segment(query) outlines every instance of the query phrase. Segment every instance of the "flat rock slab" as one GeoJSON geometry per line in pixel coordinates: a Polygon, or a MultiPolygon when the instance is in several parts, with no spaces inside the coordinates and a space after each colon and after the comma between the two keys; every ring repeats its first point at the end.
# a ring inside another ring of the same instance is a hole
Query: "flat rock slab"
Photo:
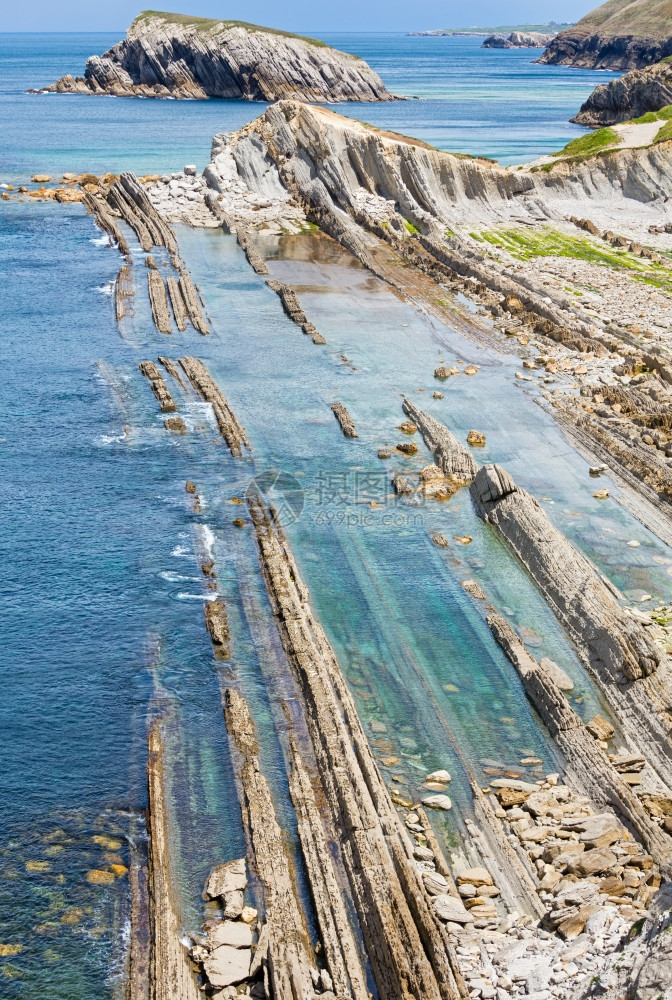
{"type": "Polygon", "coordinates": [[[210,898],[217,898],[231,892],[244,890],[247,886],[246,867],[245,859],[239,859],[217,866],[211,870],[206,883],[205,891],[210,898]]]}
{"type": "Polygon", "coordinates": [[[208,935],[208,940],[210,945],[213,950],[225,945],[235,948],[251,948],[252,942],[252,929],[250,925],[240,921],[235,921],[227,920],[213,928],[208,935]]]}
{"type": "Polygon", "coordinates": [[[251,953],[250,949],[244,949],[223,945],[212,952],[204,963],[204,970],[212,986],[221,988],[239,983],[250,975],[251,953]]]}
{"type": "Polygon", "coordinates": [[[475,886],[493,886],[493,879],[489,872],[484,868],[480,867],[476,867],[464,871],[458,874],[456,880],[458,885],[462,885],[467,884],[475,886]]]}

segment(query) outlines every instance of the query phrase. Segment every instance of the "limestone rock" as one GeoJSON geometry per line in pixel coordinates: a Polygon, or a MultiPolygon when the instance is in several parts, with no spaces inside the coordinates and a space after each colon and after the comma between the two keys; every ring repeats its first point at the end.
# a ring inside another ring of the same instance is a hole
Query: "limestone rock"
{"type": "Polygon", "coordinates": [[[434,795],[423,798],[423,804],[429,808],[445,811],[452,809],[452,802],[448,795],[441,794],[434,795]]]}
{"type": "Polygon", "coordinates": [[[486,600],[486,595],[476,580],[467,580],[462,582],[462,587],[473,597],[478,600],[486,600]]]}
{"type": "Polygon", "coordinates": [[[575,123],[593,128],[597,128],[631,120],[650,112],[655,112],[672,103],[672,66],[668,63],[660,63],[641,69],[636,69],[606,84],[599,84],[581,107],[579,113],[572,119],[575,123]]]}
{"type": "Polygon", "coordinates": [[[224,945],[215,949],[204,962],[204,971],[211,985],[220,988],[236,984],[247,978],[250,970],[251,956],[251,950],[224,945]]]}
{"type": "Polygon", "coordinates": [[[435,897],[433,901],[434,908],[440,919],[460,924],[465,924],[470,922],[473,918],[462,902],[462,901],[448,894],[435,897]]]}
{"type": "Polygon", "coordinates": [[[247,887],[246,863],[245,858],[241,858],[217,866],[211,870],[206,883],[205,892],[210,899],[226,896],[229,892],[242,891],[247,887]]]}
{"type": "Polygon", "coordinates": [[[585,726],[594,738],[601,741],[607,741],[613,738],[614,734],[614,728],[606,719],[597,713],[585,726]]]}
{"type": "Polygon", "coordinates": [[[575,859],[570,862],[568,867],[570,872],[577,875],[581,878],[601,874],[608,871],[618,864],[618,860],[616,856],[612,851],[605,847],[591,849],[580,854],[575,859]]]}
{"type": "Polygon", "coordinates": [[[550,675],[552,679],[561,691],[572,691],[574,688],[574,683],[565,671],[561,668],[553,661],[544,657],[540,662],[541,667],[545,669],[550,675]]]}
{"type": "Polygon", "coordinates": [[[459,874],[456,879],[458,886],[465,884],[469,884],[477,887],[482,886],[493,886],[493,878],[485,868],[479,867],[477,868],[467,869],[459,874]]]}
{"type": "Polygon", "coordinates": [[[362,59],[300,36],[237,22],[175,16],[146,11],[133,21],[124,40],[115,45],[101,56],[91,56],[87,61],[84,77],[65,76],[46,88],[46,92],[189,99],[217,98],[274,101],[290,97],[306,102],[383,101],[394,99],[377,75],[362,59]]]}
{"type": "Polygon", "coordinates": [[[438,783],[449,783],[451,780],[451,776],[449,772],[443,768],[439,770],[435,771],[428,775],[425,780],[428,782],[430,781],[438,783]]]}
{"type": "Polygon", "coordinates": [[[227,920],[211,929],[208,935],[208,943],[211,949],[214,950],[224,945],[234,948],[251,948],[252,942],[252,929],[249,923],[241,921],[227,920]]]}

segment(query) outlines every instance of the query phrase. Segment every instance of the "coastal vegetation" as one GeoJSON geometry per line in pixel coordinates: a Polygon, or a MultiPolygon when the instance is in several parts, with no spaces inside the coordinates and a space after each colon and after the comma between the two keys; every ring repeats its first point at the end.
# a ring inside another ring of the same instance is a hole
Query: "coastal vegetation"
{"type": "Polygon", "coordinates": [[[629,277],[672,293],[672,272],[668,267],[636,256],[630,251],[600,245],[595,241],[585,237],[574,236],[549,227],[534,229],[505,228],[473,232],[471,237],[497,248],[503,248],[517,260],[528,261],[538,257],[556,256],[578,260],[627,273],[629,277]]]}
{"type": "MultiPolygon", "coordinates": [[[[321,48],[328,47],[326,43],[320,40],[275,28],[266,27],[239,20],[217,19],[151,10],[145,10],[136,17],[131,24],[136,25],[152,19],[159,18],[165,23],[191,27],[202,32],[210,32],[232,28],[239,27],[249,32],[262,32],[288,38],[295,38],[321,48]]],[[[352,59],[358,59],[359,57],[349,54],[352,59]]]]}
{"type": "Polygon", "coordinates": [[[589,156],[618,145],[621,141],[619,134],[610,127],[606,127],[595,132],[581,136],[569,142],[562,150],[552,154],[554,157],[579,156],[589,156]]]}

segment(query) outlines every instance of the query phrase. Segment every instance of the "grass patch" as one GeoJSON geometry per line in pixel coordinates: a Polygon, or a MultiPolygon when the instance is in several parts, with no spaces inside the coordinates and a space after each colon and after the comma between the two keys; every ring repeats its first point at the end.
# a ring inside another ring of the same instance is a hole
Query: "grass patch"
{"type": "Polygon", "coordinates": [[[672,105],[667,105],[657,111],[648,112],[640,117],[627,122],[624,124],[639,124],[652,123],[656,121],[668,121],[672,120],[672,105]]]}
{"type": "Polygon", "coordinates": [[[672,121],[667,121],[665,125],[659,130],[654,140],[654,144],[657,144],[661,142],[672,140],[672,121]]]}
{"type": "Polygon", "coordinates": [[[413,225],[410,221],[404,218],[403,222],[405,227],[409,234],[413,235],[419,231],[417,227],[413,225]]]}
{"type": "MultiPolygon", "coordinates": [[[[300,40],[318,47],[331,48],[327,44],[320,40],[292,33],[284,30],[261,26],[243,21],[233,20],[222,20],[150,10],[146,10],[140,13],[133,21],[133,25],[150,18],[158,17],[169,23],[193,26],[199,31],[207,32],[222,28],[241,27],[251,32],[262,32],[300,40]]],[[[348,53],[344,53],[354,59],[360,59],[348,53]]]]}
{"type": "Polygon", "coordinates": [[[551,154],[555,157],[574,156],[591,156],[604,150],[618,145],[621,140],[619,134],[610,126],[579,137],[569,142],[561,151],[551,154]]]}
{"type": "Polygon", "coordinates": [[[645,124],[654,122],[659,120],[657,112],[648,112],[643,115],[635,119],[633,119],[626,124],[645,124]]]}
{"type": "Polygon", "coordinates": [[[600,245],[586,238],[564,234],[550,228],[541,228],[537,230],[521,229],[499,229],[470,234],[475,238],[496,247],[503,248],[519,261],[526,261],[536,257],[555,256],[575,259],[620,271],[635,279],[672,293],[672,272],[667,268],[643,258],[638,258],[628,251],[600,245]]]}

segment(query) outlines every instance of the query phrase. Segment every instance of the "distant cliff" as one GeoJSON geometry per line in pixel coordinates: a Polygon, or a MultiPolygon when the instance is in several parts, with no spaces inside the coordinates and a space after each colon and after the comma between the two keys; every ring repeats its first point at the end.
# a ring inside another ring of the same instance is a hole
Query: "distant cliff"
{"type": "Polygon", "coordinates": [[[626,71],[651,65],[672,54],[672,5],[669,0],[609,0],[583,18],[574,26],[556,36],[541,57],[540,62],[587,68],[626,71]]]}
{"type": "Polygon", "coordinates": [[[656,112],[672,104],[672,64],[663,62],[642,70],[634,70],[617,79],[598,86],[583,105],[576,117],[572,119],[575,123],[592,127],[601,127],[631,120],[649,112],[656,112]]]}
{"type": "Polygon", "coordinates": [[[530,32],[514,31],[508,35],[496,34],[489,35],[483,42],[483,48],[541,48],[548,45],[551,40],[555,37],[553,34],[544,34],[537,32],[530,32]]]}
{"type": "Polygon", "coordinates": [[[145,11],[132,22],[125,39],[100,56],[91,56],[87,61],[84,77],[65,76],[41,91],[46,92],[189,99],[220,98],[271,101],[286,98],[308,102],[383,101],[394,99],[375,72],[360,58],[334,49],[317,40],[240,22],[223,21],[150,11],[145,11]]]}

